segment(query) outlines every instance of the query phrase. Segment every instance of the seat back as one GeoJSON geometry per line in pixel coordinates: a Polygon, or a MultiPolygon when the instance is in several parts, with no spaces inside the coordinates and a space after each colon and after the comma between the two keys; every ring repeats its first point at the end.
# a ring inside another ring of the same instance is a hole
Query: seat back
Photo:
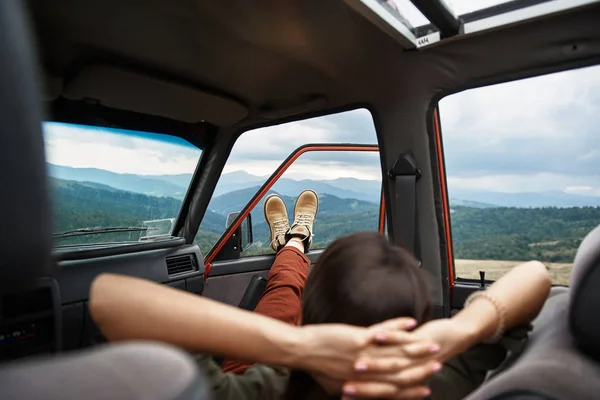
{"type": "MultiPolygon", "coordinates": [[[[51,278],[54,272],[51,261],[51,232],[50,207],[42,131],[42,112],[36,72],[36,64],[21,0],[1,0],[0,5],[0,252],[0,296],[24,292],[38,288],[41,278],[51,278]]],[[[183,352],[164,345],[145,343],[109,346],[61,357],[31,359],[3,364],[0,369],[0,399],[9,400],[42,398],[47,399],[78,400],[92,397],[96,399],[193,400],[209,399],[208,386],[200,378],[198,369],[193,359],[183,352]]],[[[4,325],[7,319],[0,315],[4,325]]]]}
{"type": "Polygon", "coordinates": [[[57,358],[45,358],[11,363],[0,370],[0,398],[7,400],[34,399],[57,400],[75,400],[91,398],[101,400],[208,400],[212,398],[209,392],[210,387],[199,373],[197,365],[187,353],[167,345],[140,342],[127,344],[107,345],[57,358]]]}
{"type": "Polygon", "coordinates": [[[574,262],[570,288],[549,298],[540,314],[534,323],[534,328],[527,348],[510,368],[497,374],[469,396],[467,400],[515,400],[520,399],[543,400],[587,400],[598,399],[600,395],[600,334],[598,320],[600,313],[600,225],[584,239],[579,248],[574,262]]]}
{"type": "Polygon", "coordinates": [[[1,190],[0,225],[0,293],[14,292],[33,288],[39,277],[52,275],[54,271],[50,262],[51,230],[50,207],[42,130],[42,114],[35,55],[21,0],[0,1],[0,184],[1,190]]]}

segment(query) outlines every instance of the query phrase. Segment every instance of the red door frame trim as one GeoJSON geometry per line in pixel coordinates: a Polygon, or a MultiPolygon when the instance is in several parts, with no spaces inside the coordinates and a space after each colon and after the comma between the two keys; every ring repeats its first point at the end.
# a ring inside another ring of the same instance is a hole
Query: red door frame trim
{"type": "MultiPolygon", "coordinates": [[[[378,145],[337,144],[338,145],[324,144],[308,144],[300,147],[293,151],[288,157],[275,171],[266,181],[240,213],[236,219],[224,233],[205,258],[205,279],[208,278],[214,258],[233,234],[240,226],[244,220],[274,184],[297,159],[304,153],[318,151],[348,151],[359,152],[370,151],[372,152],[379,151],[378,145]]],[[[385,210],[384,198],[382,192],[379,223],[379,231],[382,232],[384,226],[385,210]]]]}
{"type": "Polygon", "coordinates": [[[438,171],[441,187],[442,202],[443,212],[445,237],[446,241],[448,274],[449,280],[450,296],[452,296],[452,292],[455,284],[454,267],[453,245],[451,235],[449,204],[448,199],[445,167],[443,153],[439,113],[437,106],[433,113],[434,123],[434,130],[436,145],[438,171]]]}

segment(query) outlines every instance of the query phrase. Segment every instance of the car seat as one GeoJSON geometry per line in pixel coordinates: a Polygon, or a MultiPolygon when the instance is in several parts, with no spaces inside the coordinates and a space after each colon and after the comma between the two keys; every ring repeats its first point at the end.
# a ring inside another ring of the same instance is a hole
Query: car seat
{"type": "Polygon", "coordinates": [[[569,291],[560,292],[548,299],[542,311],[534,323],[534,328],[527,348],[509,368],[496,374],[469,396],[465,400],[596,400],[600,398],[600,225],[586,236],[579,248],[574,261],[569,291]]]}
{"type": "MultiPolygon", "coordinates": [[[[55,295],[49,313],[60,316],[60,299],[57,302],[58,286],[52,276],[56,269],[51,261],[51,229],[50,207],[42,133],[42,113],[36,78],[36,65],[22,3],[17,0],[1,0],[0,5],[0,324],[0,398],[4,400],[42,398],[47,399],[78,400],[86,398],[103,399],[208,399],[209,395],[194,361],[184,352],[173,347],[145,342],[110,345],[67,355],[58,355],[60,336],[56,335],[56,342],[49,346],[44,357],[40,358],[25,339],[37,336],[34,332],[23,336],[20,331],[7,330],[10,324],[19,324],[19,315],[10,312],[22,294],[38,290],[41,282],[49,282],[55,295]],[[21,358],[24,353],[34,353],[33,357],[21,358]]],[[[22,328],[34,330],[37,324],[22,328]]],[[[37,337],[43,336],[38,329],[37,337]]],[[[47,337],[55,337],[47,332],[47,337]]]]}

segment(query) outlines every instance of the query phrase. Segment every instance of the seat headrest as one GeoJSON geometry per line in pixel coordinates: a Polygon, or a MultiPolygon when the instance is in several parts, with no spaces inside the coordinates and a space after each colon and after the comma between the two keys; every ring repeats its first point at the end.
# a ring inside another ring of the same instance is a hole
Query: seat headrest
{"type": "Polygon", "coordinates": [[[600,324],[597,320],[600,316],[600,225],[586,236],[580,245],[574,261],[570,286],[569,322],[572,335],[581,349],[591,356],[600,360],[600,324]]]}
{"type": "Polygon", "coordinates": [[[51,229],[48,187],[42,130],[42,115],[36,70],[37,66],[32,48],[31,38],[21,1],[0,1],[0,185],[0,293],[23,290],[33,287],[38,277],[51,275],[50,253],[51,249],[51,229]]]}

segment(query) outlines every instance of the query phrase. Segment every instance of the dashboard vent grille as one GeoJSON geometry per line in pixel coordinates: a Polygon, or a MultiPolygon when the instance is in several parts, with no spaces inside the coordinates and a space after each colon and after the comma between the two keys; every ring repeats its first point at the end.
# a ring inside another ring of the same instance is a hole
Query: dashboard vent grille
{"type": "Polygon", "coordinates": [[[168,275],[176,275],[188,272],[198,271],[197,261],[195,255],[191,253],[182,255],[170,256],[166,258],[166,262],[168,273],[168,275]]]}

